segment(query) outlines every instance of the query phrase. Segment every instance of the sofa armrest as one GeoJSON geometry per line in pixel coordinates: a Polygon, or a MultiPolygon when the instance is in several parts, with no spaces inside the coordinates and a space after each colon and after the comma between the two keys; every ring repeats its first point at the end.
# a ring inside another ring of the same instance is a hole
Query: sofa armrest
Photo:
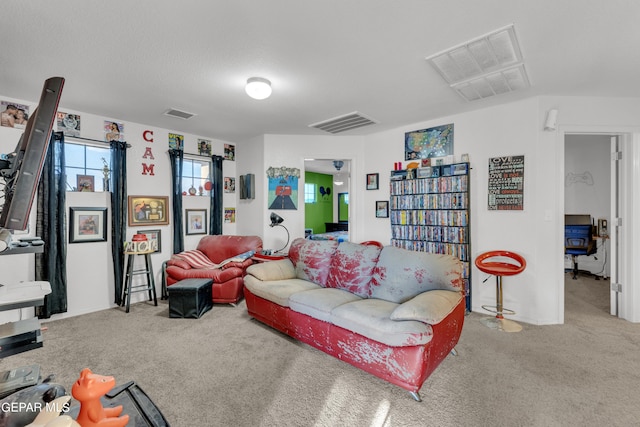
{"type": "Polygon", "coordinates": [[[167,266],[175,266],[183,269],[188,270],[192,268],[185,260],[181,258],[176,256],[172,256],[167,262],[167,266]]]}
{"type": "Polygon", "coordinates": [[[296,271],[290,259],[286,258],[281,260],[272,261],[253,264],[247,268],[246,273],[253,276],[262,281],[270,281],[291,279],[296,278],[296,271]]]}
{"type": "Polygon", "coordinates": [[[251,265],[253,264],[253,262],[250,258],[243,261],[238,261],[230,262],[226,264],[221,268],[225,269],[235,267],[242,269],[243,271],[251,265]]]}
{"type": "Polygon", "coordinates": [[[457,291],[437,290],[433,290],[424,292],[401,304],[391,313],[390,318],[393,320],[414,320],[433,325],[438,324],[450,314],[460,302],[463,298],[462,293],[457,291]]]}

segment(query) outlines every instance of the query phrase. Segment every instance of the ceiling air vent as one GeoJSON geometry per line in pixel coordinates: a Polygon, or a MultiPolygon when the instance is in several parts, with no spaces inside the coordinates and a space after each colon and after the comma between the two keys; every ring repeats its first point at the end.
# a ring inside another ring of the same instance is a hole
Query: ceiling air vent
{"type": "Polygon", "coordinates": [[[365,126],[378,123],[376,121],[363,115],[357,111],[320,122],[309,125],[310,127],[322,130],[334,134],[365,126]]]}
{"type": "Polygon", "coordinates": [[[521,50],[518,43],[513,24],[426,58],[429,63],[437,70],[448,84],[467,101],[471,101],[526,88],[530,86],[525,68],[521,50]]]}
{"type": "Polygon", "coordinates": [[[196,114],[191,113],[172,108],[172,109],[167,110],[164,114],[165,115],[178,118],[185,120],[187,120],[195,116],[196,114]]]}

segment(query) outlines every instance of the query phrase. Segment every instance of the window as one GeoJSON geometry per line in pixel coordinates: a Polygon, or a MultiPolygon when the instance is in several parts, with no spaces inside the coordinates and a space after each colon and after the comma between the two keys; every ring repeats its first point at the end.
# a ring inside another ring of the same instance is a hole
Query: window
{"type": "Polygon", "coordinates": [[[316,201],[316,184],[310,183],[309,184],[305,183],[304,191],[305,203],[315,203],[316,201]]]}
{"type": "Polygon", "coordinates": [[[110,149],[108,146],[102,147],[84,144],[65,142],[65,157],[66,169],[67,191],[78,191],[78,176],[93,176],[94,186],[93,191],[104,191],[104,172],[105,166],[109,167],[110,157],[110,149]]]}
{"type": "Polygon", "coordinates": [[[183,194],[194,195],[209,196],[211,187],[211,161],[207,160],[201,160],[188,158],[184,157],[183,162],[182,185],[183,194]]]}

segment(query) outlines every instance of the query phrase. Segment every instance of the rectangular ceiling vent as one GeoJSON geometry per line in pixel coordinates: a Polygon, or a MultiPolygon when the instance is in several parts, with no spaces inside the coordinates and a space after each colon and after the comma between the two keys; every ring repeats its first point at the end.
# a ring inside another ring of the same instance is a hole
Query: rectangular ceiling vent
{"type": "Polygon", "coordinates": [[[310,127],[322,130],[334,134],[369,125],[375,124],[378,122],[356,111],[351,113],[340,116],[320,122],[309,125],[310,127]]]}
{"type": "Polygon", "coordinates": [[[172,108],[168,110],[163,114],[165,115],[178,118],[185,120],[187,120],[195,116],[196,114],[191,113],[172,108]]]}
{"type": "Polygon", "coordinates": [[[448,84],[467,101],[471,101],[526,88],[530,86],[520,47],[518,43],[513,24],[426,58],[429,63],[436,69],[448,84]]]}

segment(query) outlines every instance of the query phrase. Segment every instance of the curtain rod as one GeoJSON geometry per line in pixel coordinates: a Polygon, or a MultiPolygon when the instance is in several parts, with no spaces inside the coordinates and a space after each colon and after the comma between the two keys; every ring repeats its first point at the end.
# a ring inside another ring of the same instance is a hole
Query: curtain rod
{"type": "MultiPolygon", "coordinates": [[[[93,142],[106,144],[110,144],[110,141],[106,141],[89,138],[82,137],[69,135],[64,135],[65,139],[67,139],[67,138],[80,140],[93,142]]],[[[127,143],[126,145],[128,149],[129,147],[130,149],[131,145],[127,143]]]]}
{"type": "MultiPolygon", "coordinates": [[[[210,159],[213,154],[211,155],[207,155],[184,152],[183,150],[183,154],[191,156],[204,157],[210,159]]],[[[229,159],[225,159],[223,156],[219,156],[219,157],[223,157],[223,160],[227,160],[229,159]]],[[[167,153],[169,151],[168,149],[167,153]]]]}

